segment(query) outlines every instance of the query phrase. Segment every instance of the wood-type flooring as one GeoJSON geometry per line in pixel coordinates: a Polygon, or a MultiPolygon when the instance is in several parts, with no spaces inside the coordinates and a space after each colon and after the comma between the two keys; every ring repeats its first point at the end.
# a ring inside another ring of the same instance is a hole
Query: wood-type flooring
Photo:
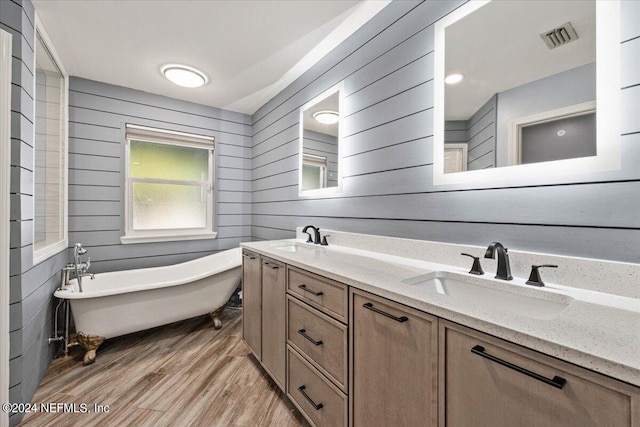
{"type": "Polygon", "coordinates": [[[51,364],[32,401],[40,410],[50,404],[67,404],[67,406],[48,406],[60,412],[32,412],[26,414],[20,426],[154,426],[308,426],[308,424],[259,365],[241,338],[242,329],[241,310],[225,309],[222,317],[223,325],[221,330],[215,330],[208,315],[108,340],[98,350],[96,362],[88,366],[82,366],[83,349],[74,346],[69,357],[57,359],[51,364]]]}

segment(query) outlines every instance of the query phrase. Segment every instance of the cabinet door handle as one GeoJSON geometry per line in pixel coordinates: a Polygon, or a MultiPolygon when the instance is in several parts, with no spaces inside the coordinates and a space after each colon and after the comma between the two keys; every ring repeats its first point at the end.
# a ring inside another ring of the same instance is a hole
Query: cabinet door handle
{"type": "Polygon", "coordinates": [[[484,346],[476,345],[471,350],[471,352],[506,367],[514,370],[559,389],[562,389],[566,383],[565,379],[555,375],[553,379],[549,379],[541,375],[496,357],[485,352],[484,346]]]}
{"type": "Polygon", "coordinates": [[[374,307],[372,303],[364,303],[363,307],[377,313],[392,319],[400,323],[405,322],[409,320],[406,316],[397,317],[393,315],[378,309],[374,307]]]}
{"type": "Polygon", "coordinates": [[[323,344],[323,342],[322,340],[316,341],[308,335],[307,336],[306,331],[305,329],[302,329],[298,330],[298,333],[315,345],[315,346],[319,346],[323,344]]]}
{"type": "Polygon", "coordinates": [[[244,255],[243,253],[243,257],[247,258],[251,260],[257,259],[256,258],[256,257],[252,255],[250,255],[245,253],[244,255]]]}
{"type": "Polygon", "coordinates": [[[322,291],[314,291],[308,288],[307,288],[305,284],[301,284],[297,287],[316,296],[320,296],[324,294],[323,293],[322,291]]]}
{"type": "Polygon", "coordinates": [[[322,403],[316,404],[307,394],[304,390],[306,389],[306,386],[304,385],[301,386],[297,388],[300,392],[310,403],[316,410],[323,408],[323,404],[322,403]]]}
{"type": "Polygon", "coordinates": [[[263,265],[271,269],[278,269],[279,267],[279,266],[271,264],[265,261],[264,263],[263,261],[263,265]]]}

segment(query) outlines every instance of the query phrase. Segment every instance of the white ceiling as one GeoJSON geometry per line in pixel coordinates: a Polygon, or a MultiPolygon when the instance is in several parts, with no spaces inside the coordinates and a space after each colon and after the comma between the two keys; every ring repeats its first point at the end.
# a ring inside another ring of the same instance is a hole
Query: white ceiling
{"type": "Polygon", "coordinates": [[[446,28],[445,37],[445,76],[455,72],[465,74],[465,79],[457,85],[446,85],[445,106],[445,119],[450,120],[466,120],[495,94],[539,79],[596,61],[595,32],[595,1],[579,0],[567,1],[529,0],[525,1],[493,1],[446,28]],[[539,34],[565,24],[570,20],[579,37],[576,41],[552,50],[548,49],[539,34]]]}
{"type": "Polygon", "coordinates": [[[211,106],[252,114],[387,5],[389,0],[240,0],[233,1],[173,0],[97,0],[87,1],[65,0],[33,0],[35,8],[69,75],[90,79],[211,106]],[[192,89],[175,86],[160,74],[161,66],[168,63],[180,63],[200,69],[208,75],[210,82],[201,88],[192,89]]]}

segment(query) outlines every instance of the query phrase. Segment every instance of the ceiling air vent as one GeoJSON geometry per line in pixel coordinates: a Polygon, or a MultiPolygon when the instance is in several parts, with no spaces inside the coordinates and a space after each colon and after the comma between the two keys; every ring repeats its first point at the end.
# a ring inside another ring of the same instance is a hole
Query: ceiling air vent
{"type": "Polygon", "coordinates": [[[553,49],[560,46],[565,45],[573,41],[578,39],[578,35],[573,27],[569,21],[561,26],[545,32],[539,35],[545,43],[549,49],[553,49]]]}

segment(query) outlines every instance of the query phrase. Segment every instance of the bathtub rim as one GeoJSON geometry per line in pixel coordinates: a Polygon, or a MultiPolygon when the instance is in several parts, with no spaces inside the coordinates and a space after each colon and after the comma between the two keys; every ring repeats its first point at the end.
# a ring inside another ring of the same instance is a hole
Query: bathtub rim
{"type": "MultiPolygon", "coordinates": [[[[147,291],[156,289],[182,285],[194,282],[232,270],[242,267],[241,247],[225,250],[209,255],[181,263],[158,267],[152,267],[129,270],[127,271],[134,271],[149,270],[188,264],[202,259],[232,252],[238,252],[238,262],[216,267],[210,271],[202,274],[191,276],[178,280],[161,282],[161,281],[140,285],[134,285],[126,287],[112,289],[108,289],[86,292],[77,292],[77,279],[69,280],[70,286],[64,289],[59,288],[53,293],[56,298],[71,300],[76,299],[83,299],[104,297],[121,294],[147,291]]],[[[109,271],[104,273],[97,273],[96,276],[100,275],[109,274],[109,271]]],[[[122,272],[128,270],[118,270],[122,272]]]]}

